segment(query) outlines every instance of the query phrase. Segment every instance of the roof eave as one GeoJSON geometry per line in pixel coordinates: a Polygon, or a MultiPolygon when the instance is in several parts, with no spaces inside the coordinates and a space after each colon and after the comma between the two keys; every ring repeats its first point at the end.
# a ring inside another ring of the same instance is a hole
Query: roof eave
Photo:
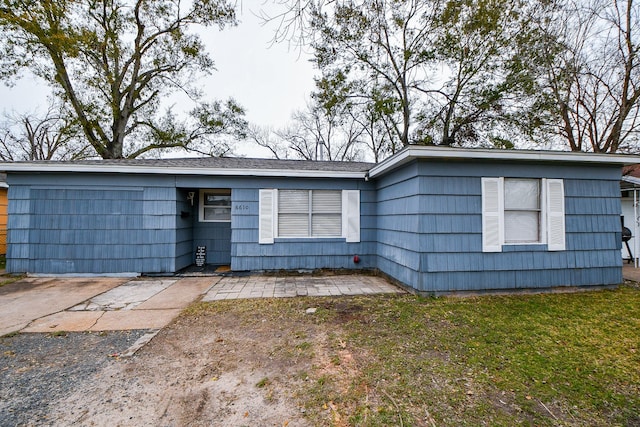
{"type": "Polygon", "coordinates": [[[406,147],[405,149],[375,166],[370,170],[369,175],[372,179],[416,159],[451,160],[483,160],[506,161],[539,162],[555,162],[597,164],[612,164],[621,166],[640,163],[640,156],[616,154],[601,154],[554,151],[512,150],[480,149],[466,149],[445,147],[421,146],[406,147]]]}
{"type": "Polygon", "coordinates": [[[640,178],[635,177],[631,176],[622,176],[621,180],[628,183],[635,185],[640,186],[640,178]]]}
{"type": "Polygon", "coordinates": [[[168,167],[140,166],[100,165],[92,165],[80,164],[74,165],[66,163],[35,164],[31,163],[0,163],[0,170],[8,172],[75,172],[137,174],[191,175],[234,176],[279,177],[297,177],[306,178],[323,177],[365,179],[366,171],[356,172],[321,170],[313,170],[261,169],[213,168],[190,168],[168,167]]]}

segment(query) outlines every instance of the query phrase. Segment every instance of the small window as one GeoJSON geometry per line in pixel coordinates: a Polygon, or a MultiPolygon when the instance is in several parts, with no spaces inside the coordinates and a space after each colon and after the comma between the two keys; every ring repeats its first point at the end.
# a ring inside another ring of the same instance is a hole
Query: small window
{"type": "Polygon", "coordinates": [[[551,178],[533,179],[490,177],[483,177],[481,181],[482,191],[482,244],[483,252],[501,252],[504,244],[546,244],[549,251],[561,251],[566,250],[565,227],[565,211],[564,180],[551,178]]]}
{"type": "Polygon", "coordinates": [[[227,189],[216,189],[212,190],[200,190],[200,213],[199,217],[201,222],[227,222],[231,221],[231,191],[227,189]]]}
{"type": "Polygon", "coordinates": [[[541,205],[541,188],[539,179],[510,179],[504,178],[504,205],[505,243],[538,243],[542,241],[541,226],[541,205]]]}

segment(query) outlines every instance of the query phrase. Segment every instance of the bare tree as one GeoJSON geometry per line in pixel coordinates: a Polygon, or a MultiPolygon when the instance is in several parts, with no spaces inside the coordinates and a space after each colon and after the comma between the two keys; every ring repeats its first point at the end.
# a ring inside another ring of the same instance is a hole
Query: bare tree
{"type": "Polygon", "coordinates": [[[0,126],[0,158],[4,161],[64,160],[74,160],[96,156],[95,152],[89,144],[83,141],[81,130],[70,114],[66,114],[57,104],[50,103],[46,112],[42,116],[36,113],[10,114],[5,114],[3,122],[0,126]]]}
{"type": "Polygon", "coordinates": [[[523,83],[519,69],[513,67],[518,42],[526,39],[517,35],[530,32],[530,13],[537,0],[474,0],[466,2],[451,0],[376,0],[372,1],[350,0],[291,0],[286,3],[290,11],[270,18],[278,24],[275,40],[290,40],[311,45],[315,54],[315,62],[322,74],[320,91],[325,99],[336,98],[340,103],[368,104],[380,124],[380,128],[392,132],[390,151],[411,144],[473,144],[490,137],[492,124],[503,119],[505,110],[514,102],[515,95],[523,83]]]}
{"type": "Polygon", "coordinates": [[[571,151],[616,152],[637,152],[640,108],[640,69],[638,61],[638,50],[640,46],[640,5],[634,0],[577,0],[571,3],[553,3],[546,12],[546,19],[540,19],[540,34],[537,48],[530,50],[530,61],[540,89],[531,105],[539,112],[529,116],[538,122],[539,126],[561,137],[571,151]]]}
{"type": "Polygon", "coordinates": [[[296,158],[308,160],[348,161],[355,160],[361,160],[365,157],[363,140],[364,128],[348,111],[328,112],[316,103],[310,103],[305,110],[296,111],[292,116],[292,122],[288,127],[274,130],[251,126],[247,136],[257,145],[268,149],[274,158],[296,158]]]}
{"type": "Polygon", "coordinates": [[[254,125],[250,125],[247,132],[247,138],[259,146],[268,149],[274,159],[288,159],[291,153],[286,143],[280,138],[279,138],[271,128],[261,127],[254,125]]]}

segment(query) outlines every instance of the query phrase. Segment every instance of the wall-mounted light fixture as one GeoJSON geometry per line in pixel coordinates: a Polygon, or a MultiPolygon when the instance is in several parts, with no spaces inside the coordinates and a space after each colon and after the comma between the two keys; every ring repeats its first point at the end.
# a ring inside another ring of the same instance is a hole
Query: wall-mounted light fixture
{"type": "Polygon", "coordinates": [[[195,192],[188,192],[187,200],[190,201],[191,206],[195,205],[194,204],[195,192]]]}

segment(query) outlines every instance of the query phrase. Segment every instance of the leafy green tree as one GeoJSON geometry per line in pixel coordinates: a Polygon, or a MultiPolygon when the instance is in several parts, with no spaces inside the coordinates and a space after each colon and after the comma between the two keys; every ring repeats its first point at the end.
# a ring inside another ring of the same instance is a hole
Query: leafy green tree
{"type": "Polygon", "coordinates": [[[437,35],[433,49],[435,59],[430,65],[441,72],[441,76],[431,76],[431,84],[416,88],[426,95],[419,115],[420,121],[416,131],[422,135],[421,140],[438,144],[449,145],[456,143],[465,145],[494,144],[496,139],[495,132],[518,104],[518,96],[525,88],[526,82],[517,61],[517,53],[523,36],[531,31],[529,20],[532,6],[537,2],[501,0],[472,0],[454,1],[446,2],[436,19],[437,35]]]}
{"type": "Polygon", "coordinates": [[[421,87],[428,76],[424,71],[434,53],[430,51],[433,39],[433,3],[425,1],[376,0],[372,2],[340,1],[322,8],[319,4],[313,12],[312,27],[316,35],[313,44],[316,64],[326,77],[344,75],[343,81],[325,79],[328,84],[320,88],[324,93],[321,98],[331,99],[336,90],[346,88],[350,91],[348,96],[354,104],[368,103],[384,116],[388,125],[401,145],[409,145],[411,129],[415,116],[417,98],[414,88],[421,87]]]}
{"type": "Polygon", "coordinates": [[[26,70],[48,82],[54,91],[54,95],[68,107],[95,153],[102,158],[134,158],[156,150],[179,148],[213,154],[226,151],[228,147],[218,147],[216,138],[225,134],[242,135],[246,126],[242,108],[233,101],[200,103],[201,95],[194,83],[198,75],[210,73],[215,65],[206,52],[199,36],[190,31],[194,26],[215,26],[236,25],[235,5],[224,0],[194,0],[190,2],[175,0],[0,0],[0,28],[4,35],[0,43],[0,77],[10,83],[26,70]],[[197,103],[188,118],[180,118],[169,110],[162,114],[163,103],[176,91],[184,93],[197,103]]]}
{"type": "MultiPolygon", "coordinates": [[[[524,74],[515,66],[516,42],[523,39],[515,36],[530,31],[530,3],[525,0],[452,0],[448,1],[428,0],[348,0],[307,2],[303,9],[299,1],[293,0],[291,8],[300,19],[308,19],[307,26],[297,25],[305,31],[300,39],[311,43],[315,54],[315,61],[323,77],[319,86],[320,98],[324,103],[341,102],[377,118],[378,128],[388,130],[392,138],[385,138],[390,153],[408,144],[490,144],[494,125],[508,116],[504,113],[516,105],[515,94],[522,90],[524,74]]],[[[277,38],[290,33],[292,28],[280,28],[277,38]]],[[[280,21],[285,25],[291,26],[292,19],[280,21]]]]}

